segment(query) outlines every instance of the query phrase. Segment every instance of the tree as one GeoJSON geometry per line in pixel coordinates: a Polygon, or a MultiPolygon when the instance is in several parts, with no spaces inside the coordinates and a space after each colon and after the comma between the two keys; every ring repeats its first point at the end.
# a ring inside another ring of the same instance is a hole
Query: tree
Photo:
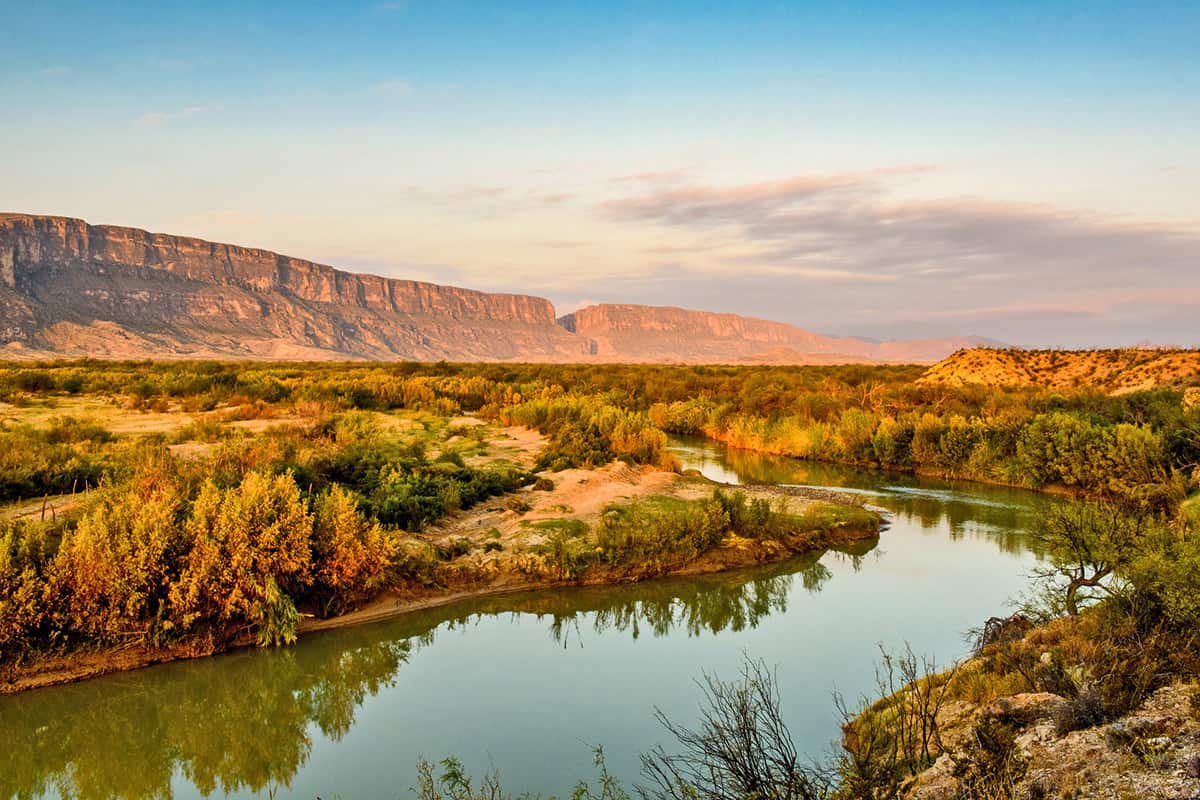
{"type": "Polygon", "coordinates": [[[314,588],[324,611],[339,611],[356,598],[368,596],[380,587],[397,546],[394,538],[385,532],[378,523],[369,522],[359,511],[353,496],[346,490],[336,485],[316,501],[312,551],[314,588]]]}
{"type": "Polygon", "coordinates": [[[1059,597],[1068,616],[1076,616],[1083,605],[1094,601],[1103,595],[1116,593],[1121,571],[1130,565],[1139,550],[1138,543],[1144,532],[1144,517],[1129,514],[1122,506],[1111,502],[1072,501],[1055,505],[1040,516],[1032,532],[1034,550],[1046,553],[1048,560],[1035,568],[1034,574],[1044,582],[1051,595],[1059,597]]]}

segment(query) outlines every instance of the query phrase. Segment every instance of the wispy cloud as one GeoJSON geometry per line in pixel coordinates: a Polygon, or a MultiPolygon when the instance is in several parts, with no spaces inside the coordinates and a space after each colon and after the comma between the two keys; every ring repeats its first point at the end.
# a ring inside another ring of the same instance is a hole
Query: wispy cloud
{"type": "Polygon", "coordinates": [[[886,276],[932,281],[1037,277],[1043,285],[1059,276],[1105,286],[1133,284],[1152,275],[1161,280],[1192,278],[1200,268],[1200,231],[1194,228],[1129,220],[1040,204],[996,202],[971,197],[925,201],[893,201],[888,186],[896,172],[875,172],[833,175],[795,176],[775,181],[726,186],[692,184],[643,192],[601,204],[599,213],[613,221],[645,223],[706,233],[716,230],[751,254],[737,255],[737,262],[774,267],[817,268],[847,275],[886,276]]]}
{"type": "Polygon", "coordinates": [[[72,71],[71,67],[62,65],[46,66],[38,71],[40,75],[48,77],[56,77],[70,74],[72,71]]]}
{"type": "MultiPolygon", "coordinates": [[[[1000,202],[972,196],[918,200],[902,197],[897,184],[919,178],[926,167],[828,175],[798,175],[762,182],[718,186],[693,179],[668,183],[626,180],[627,194],[596,206],[601,219],[638,228],[665,241],[642,252],[676,258],[674,292],[746,308],[774,308],[773,315],[806,324],[844,330],[886,329],[887,324],[909,320],[944,321],[956,332],[979,332],[1014,341],[1029,341],[1029,320],[1037,318],[1041,331],[1055,330],[1066,341],[1093,342],[1130,332],[1154,330],[1158,319],[1200,314],[1200,226],[1142,220],[1036,203],[1000,202]],[[689,288],[684,270],[700,271],[723,288],[717,298],[700,284],[689,288]],[[853,285],[852,296],[837,286],[853,285]]],[[[652,291],[668,293],[668,281],[652,291]]]]}
{"type": "Polygon", "coordinates": [[[188,119],[203,115],[222,113],[225,107],[218,105],[198,105],[185,107],[174,111],[152,111],[144,113],[135,119],[136,124],[151,126],[158,126],[169,122],[188,119]]]}

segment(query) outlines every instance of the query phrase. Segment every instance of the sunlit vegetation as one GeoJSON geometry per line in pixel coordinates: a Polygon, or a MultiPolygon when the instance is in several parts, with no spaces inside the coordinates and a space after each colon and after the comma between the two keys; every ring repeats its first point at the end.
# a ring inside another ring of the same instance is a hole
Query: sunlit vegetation
{"type": "Polygon", "coordinates": [[[559,578],[572,579],[585,575],[589,569],[614,569],[635,568],[639,575],[658,574],[710,551],[730,536],[756,540],[780,540],[793,536],[808,536],[812,549],[843,543],[845,539],[868,536],[877,530],[880,518],[874,513],[858,507],[816,503],[800,514],[789,513],[782,504],[773,509],[765,498],[748,498],[743,491],[725,492],[718,489],[707,499],[683,500],[671,497],[653,497],[622,504],[613,504],[604,510],[593,532],[577,519],[541,520],[528,525],[548,532],[546,544],[540,548],[540,554],[559,578]],[[840,539],[827,535],[842,532],[850,535],[840,539]]]}
{"type": "Polygon", "coordinates": [[[1009,797],[1030,766],[1015,743],[1020,730],[1037,719],[1038,710],[1008,713],[1005,698],[1023,693],[1045,693],[1057,736],[1110,722],[1138,709],[1155,691],[1178,681],[1197,681],[1200,670],[1200,529],[1187,513],[1159,514],[1110,502],[1074,501],[1049,508],[1033,531],[1047,557],[1036,570],[1035,593],[1020,615],[992,620],[982,629],[974,658],[945,673],[906,654],[898,660],[885,655],[879,696],[846,713],[845,755],[840,766],[841,796],[869,798],[892,796],[944,752],[949,753],[964,796],[1009,797]],[[937,710],[949,701],[965,701],[981,708],[968,737],[957,748],[944,749],[937,710]]]}
{"type": "MultiPolygon", "coordinates": [[[[527,524],[545,538],[532,553],[510,553],[499,540],[426,542],[419,533],[454,512],[506,494],[494,504],[521,516],[531,511],[530,494],[512,494],[537,479],[521,465],[487,457],[477,428],[451,426],[457,415],[537,429],[549,444],[537,457],[535,470],[598,467],[615,460],[670,467],[665,433],[700,435],[757,453],[882,467],[1076,493],[1102,505],[1069,505],[1044,519],[1032,539],[1044,569],[1027,616],[1042,627],[980,648],[980,659],[936,686],[956,698],[982,702],[1019,691],[1051,691],[1065,698],[1061,729],[1096,724],[1132,709],[1165,681],[1196,676],[1200,618],[1200,500],[1195,477],[1200,458],[1200,406],[1183,402],[1186,386],[1109,396],[1091,388],[999,388],[919,385],[917,367],[684,367],[521,365],[76,363],[0,367],[0,500],[30,504],[58,496],[49,513],[0,518],[0,663],[88,645],[175,646],[206,653],[236,639],[272,644],[292,641],[302,616],[339,614],[391,587],[426,587],[471,550],[510,556],[557,579],[660,574],[733,536],[763,543],[804,532],[812,537],[868,523],[844,507],[813,507],[801,518],[759,500],[723,492],[698,500],[650,498],[609,508],[595,521],[531,519],[527,524]]],[[[920,716],[876,716],[880,762],[862,761],[881,780],[903,780],[937,755],[887,723],[920,716]]],[[[996,745],[964,759],[966,774],[981,788],[1002,779],[1012,731],[981,727],[975,740],[996,745]]],[[[840,766],[842,785],[874,785],[852,771],[857,752],[840,766]]]]}
{"type": "MultiPolygon", "coordinates": [[[[536,477],[518,463],[487,457],[478,419],[535,428],[547,438],[534,469],[591,468],[614,461],[672,467],[664,432],[652,422],[647,405],[616,389],[617,373],[599,372],[575,387],[573,369],[520,366],[155,363],[82,362],[0,368],[0,500],[14,503],[0,517],[0,663],[10,664],[80,647],[136,645],[207,652],[244,639],[270,645],[292,642],[304,615],[322,617],[343,612],[393,587],[435,587],[442,579],[441,566],[479,548],[486,553],[504,552],[503,543],[427,542],[417,534],[450,514],[507,494],[498,504],[521,516],[532,507],[521,487],[553,490],[554,479],[536,477]],[[452,420],[467,413],[476,419],[456,426],[452,420]]],[[[758,500],[719,495],[704,501],[641,503],[609,509],[593,530],[554,529],[539,556],[561,577],[577,577],[590,568],[633,569],[650,576],[713,548],[727,535],[772,539],[807,525],[816,535],[845,520],[793,519],[758,500]]],[[[866,529],[874,517],[850,521],[866,529]]]]}
{"type": "Polygon", "coordinates": [[[295,424],[222,440],[200,457],[175,456],[161,435],[115,438],[93,423],[56,419],[45,429],[20,428],[4,432],[53,464],[60,448],[75,446],[92,467],[83,485],[42,484],[40,493],[64,489],[81,509],[73,519],[0,518],[0,663],[11,663],[43,652],[85,645],[186,645],[203,651],[247,635],[265,645],[294,641],[301,613],[325,616],[343,611],[393,585],[433,582],[438,553],[410,535],[447,514],[530,483],[533,476],[517,468],[472,468],[444,441],[436,458],[426,457],[424,429],[407,436],[388,432],[360,412],[332,412],[295,424]]]}

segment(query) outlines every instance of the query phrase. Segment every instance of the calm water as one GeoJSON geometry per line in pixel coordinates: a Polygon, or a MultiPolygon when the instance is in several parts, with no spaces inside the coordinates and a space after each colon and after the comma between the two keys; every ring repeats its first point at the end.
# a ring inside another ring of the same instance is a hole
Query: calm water
{"type": "Polygon", "coordinates": [[[213,795],[369,798],[410,796],[416,758],[458,754],[476,773],[495,767],[509,790],[566,794],[578,778],[592,776],[590,745],[603,743],[613,772],[630,782],[637,778],[637,754],[664,740],[652,718],[654,705],[683,722],[693,720],[699,693],[692,681],[707,670],[733,678],[745,653],[778,666],[786,714],[801,745],[816,753],[827,751],[838,731],[830,697],[835,688],[852,697],[870,688],[879,644],[893,648],[906,641],[943,662],[965,652],[964,631],[1006,608],[1022,587],[1033,556],[1024,549],[1022,532],[1045,497],[1014,490],[944,482],[753,456],[701,441],[679,440],[673,444],[684,463],[722,481],[836,486],[865,493],[869,503],[889,510],[893,524],[881,537],[850,552],[829,552],[762,569],[612,588],[551,591],[469,602],[388,622],[307,637],[290,650],[242,652],[117,675],[0,699],[0,797],[193,797],[213,795]]]}

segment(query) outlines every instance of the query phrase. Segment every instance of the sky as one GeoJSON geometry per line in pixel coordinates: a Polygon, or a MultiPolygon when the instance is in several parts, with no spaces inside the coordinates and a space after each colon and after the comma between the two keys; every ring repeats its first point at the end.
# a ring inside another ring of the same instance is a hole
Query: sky
{"type": "Polygon", "coordinates": [[[1200,345],[1200,3],[1045,0],[992,2],[461,2],[450,0],[321,3],[87,2],[0,0],[0,210],[52,214],[261,247],[355,271],[548,297],[561,313],[598,301],[667,304],[781,320],[823,333],[890,339],[977,334],[1024,346],[1200,345]]]}

